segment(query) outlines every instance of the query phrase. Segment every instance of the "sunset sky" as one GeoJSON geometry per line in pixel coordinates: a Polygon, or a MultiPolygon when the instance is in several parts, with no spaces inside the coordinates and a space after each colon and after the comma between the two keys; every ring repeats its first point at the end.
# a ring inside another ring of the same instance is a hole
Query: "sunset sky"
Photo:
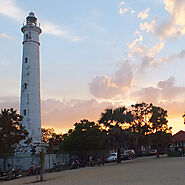
{"type": "Polygon", "coordinates": [[[124,0],[126,1],[115,0],[37,0],[28,1],[22,0],[0,0],[0,108],[6,108],[13,107],[19,110],[22,45],[22,34],[20,30],[25,19],[29,12],[33,11],[36,15],[43,31],[40,38],[41,46],[41,85],[42,107],[42,126],[47,127],[54,128],[58,131],[65,132],[77,122],[85,118],[91,120],[97,121],[102,111],[107,107],[114,106],[124,105],[128,106],[137,102],[145,102],[160,106],[168,110],[169,120],[169,125],[173,127],[173,133],[185,128],[182,116],[185,111],[185,0],[124,0]]]}

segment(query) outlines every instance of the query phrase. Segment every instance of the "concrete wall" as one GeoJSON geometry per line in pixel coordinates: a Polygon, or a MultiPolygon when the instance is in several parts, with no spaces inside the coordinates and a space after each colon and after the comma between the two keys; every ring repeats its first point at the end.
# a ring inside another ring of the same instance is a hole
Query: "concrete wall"
{"type": "MultiPolygon", "coordinates": [[[[11,167],[16,168],[20,168],[26,170],[28,170],[31,166],[33,164],[39,165],[40,163],[40,161],[38,157],[36,156],[29,156],[23,155],[25,156],[21,156],[11,157],[7,159],[7,169],[9,163],[11,167]]],[[[47,170],[52,168],[54,162],[60,162],[66,164],[64,165],[68,165],[69,161],[69,159],[68,155],[60,154],[45,154],[45,160],[44,169],[47,170]]],[[[0,158],[0,168],[3,169],[3,160],[4,159],[0,158]]]]}

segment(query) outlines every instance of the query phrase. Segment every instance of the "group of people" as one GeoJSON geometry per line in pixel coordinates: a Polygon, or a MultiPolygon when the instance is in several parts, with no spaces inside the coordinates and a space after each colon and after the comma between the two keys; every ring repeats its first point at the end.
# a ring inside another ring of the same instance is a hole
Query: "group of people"
{"type": "Polygon", "coordinates": [[[71,169],[74,169],[80,167],[90,166],[92,167],[97,165],[100,166],[104,165],[104,161],[102,157],[98,157],[96,160],[93,156],[90,155],[88,159],[88,163],[84,161],[80,161],[78,157],[74,157],[72,158],[71,169]]]}
{"type": "Polygon", "coordinates": [[[105,165],[104,164],[104,161],[102,157],[99,156],[96,161],[95,158],[93,156],[89,156],[89,165],[92,167],[96,165],[101,166],[105,165]]]}

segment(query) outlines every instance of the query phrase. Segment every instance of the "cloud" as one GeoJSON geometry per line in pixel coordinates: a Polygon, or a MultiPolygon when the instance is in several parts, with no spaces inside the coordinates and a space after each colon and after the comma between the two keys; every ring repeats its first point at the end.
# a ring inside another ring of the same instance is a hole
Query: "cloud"
{"type": "Polygon", "coordinates": [[[118,69],[113,73],[111,78],[110,78],[106,76],[96,76],[89,84],[89,90],[91,94],[97,98],[112,99],[113,99],[124,93],[132,86],[133,82],[133,76],[132,67],[129,62],[130,61],[125,61],[121,63],[119,63],[118,69]]]}
{"type": "Polygon", "coordinates": [[[138,13],[138,18],[145,19],[147,19],[149,15],[148,12],[149,14],[150,8],[148,8],[143,11],[138,13]]]}
{"type": "Polygon", "coordinates": [[[183,0],[164,0],[165,5],[165,9],[172,15],[173,21],[176,25],[183,26],[185,26],[185,1],[183,0]]]}
{"type": "MultiPolygon", "coordinates": [[[[160,103],[160,106],[166,108],[164,109],[168,110],[168,112],[171,118],[182,118],[182,116],[185,111],[184,109],[185,105],[185,101],[169,101],[171,102],[160,103]]],[[[182,123],[183,125],[183,120],[182,123]]]]}
{"type": "Polygon", "coordinates": [[[153,46],[150,48],[149,48],[145,45],[140,44],[143,39],[141,35],[139,38],[139,39],[134,40],[131,44],[128,44],[128,48],[130,49],[130,55],[132,55],[134,57],[142,56],[143,57],[150,57],[154,58],[163,48],[164,47],[164,43],[165,42],[161,41],[157,43],[153,46]]]}
{"type": "Polygon", "coordinates": [[[159,97],[159,89],[152,87],[145,87],[147,88],[143,88],[133,93],[131,93],[131,97],[138,102],[144,102],[151,103],[151,102],[155,104],[155,102],[156,104],[159,97]]]}
{"type": "Polygon", "coordinates": [[[24,18],[25,14],[25,12],[15,3],[18,3],[14,0],[0,0],[0,14],[4,16],[8,17],[14,20],[19,22],[23,20],[21,19],[24,18]]]}
{"type": "MultiPolygon", "coordinates": [[[[143,71],[146,67],[149,67],[154,66],[154,67],[158,66],[162,63],[167,63],[175,61],[181,59],[185,58],[185,50],[180,51],[179,53],[171,55],[164,57],[158,58],[154,55],[146,55],[142,58],[142,62],[140,66],[140,67],[143,71]]],[[[157,52],[157,49],[159,53],[160,49],[160,44],[158,49],[157,47],[156,50],[153,50],[157,52]]],[[[162,46],[161,44],[161,48],[162,50],[162,46]]]]}
{"type": "Polygon", "coordinates": [[[0,33],[0,37],[7,38],[9,38],[9,35],[5,33],[0,33]]]}
{"type": "Polygon", "coordinates": [[[0,33],[0,37],[1,37],[5,39],[11,40],[15,40],[15,38],[5,33],[0,33]]]}
{"type": "Polygon", "coordinates": [[[130,12],[131,14],[135,14],[136,12],[136,11],[132,9],[130,12]]]}
{"type": "Polygon", "coordinates": [[[96,98],[100,98],[109,99],[116,97],[119,93],[120,95],[120,91],[116,85],[117,84],[115,84],[106,76],[96,76],[89,84],[89,89],[90,93],[96,97],[96,98]]]}
{"type": "MultiPolygon", "coordinates": [[[[138,42],[142,42],[143,41],[143,37],[140,33],[139,38],[135,39],[131,44],[127,44],[128,48],[132,49],[133,48],[135,47],[138,42]]],[[[137,36],[138,34],[140,32],[137,32],[137,36]]]]}
{"type": "Polygon", "coordinates": [[[148,103],[152,102],[153,103],[161,104],[184,101],[185,95],[185,86],[176,86],[175,83],[175,79],[174,77],[170,77],[169,79],[163,81],[159,81],[157,84],[157,87],[146,87],[132,93],[131,96],[138,101],[143,101],[148,103]]]}
{"type": "Polygon", "coordinates": [[[82,40],[81,38],[74,35],[68,31],[62,28],[58,25],[55,24],[48,21],[42,21],[42,25],[43,31],[46,35],[47,34],[58,36],[71,41],[78,41],[82,40]]]}
{"type": "Polygon", "coordinates": [[[12,108],[12,107],[18,110],[19,113],[19,102],[18,97],[11,97],[13,96],[10,97],[6,96],[8,97],[2,96],[4,97],[0,97],[0,109],[8,108],[12,108]]]}
{"type": "Polygon", "coordinates": [[[129,11],[131,14],[135,14],[135,10],[131,9],[133,8],[128,7],[124,7],[126,3],[124,2],[126,1],[121,1],[123,2],[120,2],[119,14],[122,15],[123,15],[129,11]]]}
{"type": "Polygon", "coordinates": [[[120,2],[120,5],[124,5],[125,3],[125,1],[120,2]]]}
{"type": "MultiPolygon", "coordinates": [[[[99,119],[101,112],[102,112],[108,107],[112,106],[112,104],[107,102],[98,103],[95,99],[85,100],[76,99],[66,100],[44,99],[46,100],[42,100],[41,108],[43,109],[41,110],[42,116],[42,127],[45,127],[54,128],[58,131],[66,132],[68,129],[73,128],[74,123],[79,121],[82,119],[87,119],[95,121],[99,119]]],[[[18,97],[0,97],[0,107],[1,109],[5,108],[9,108],[12,107],[19,110],[19,101],[18,97]]]]}
{"type": "Polygon", "coordinates": [[[124,15],[128,10],[128,8],[123,8],[125,9],[121,8],[119,10],[120,15],[124,15]]]}
{"type": "Polygon", "coordinates": [[[157,21],[153,20],[150,22],[140,23],[140,27],[141,31],[147,30],[145,31],[149,32],[154,32],[155,24],[156,26],[156,22],[157,21]]]}
{"type": "MultiPolygon", "coordinates": [[[[47,98],[47,99],[42,100],[41,108],[42,118],[42,127],[48,128],[55,128],[56,131],[65,133],[68,129],[73,128],[74,123],[78,122],[82,119],[88,119],[94,121],[98,120],[100,116],[101,112],[103,112],[106,108],[114,106],[111,102],[106,102],[98,103],[95,99],[85,100],[76,99],[64,100],[59,100],[47,98]]],[[[185,101],[179,101],[175,99],[171,99],[171,101],[161,102],[156,102],[155,99],[157,99],[160,90],[160,88],[149,87],[144,90],[140,91],[140,93],[136,93],[133,95],[142,96],[137,100],[142,100],[146,102],[151,103],[151,102],[168,110],[170,117],[176,117],[174,118],[180,117],[181,119],[183,112],[184,114],[185,101]],[[154,97],[152,100],[152,96],[154,97]]],[[[0,109],[13,107],[19,111],[19,97],[0,97],[0,109]]],[[[175,86],[174,83],[169,82],[172,80],[167,79],[169,80],[160,82],[165,82],[161,85],[165,88],[175,86]],[[168,85],[164,84],[167,83],[168,85]]],[[[121,104],[117,104],[119,105],[115,105],[118,106],[121,104]]]]}
{"type": "Polygon", "coordinates": [[[164,21],[164,22],[157,27],[156,31],[158,35],[162,38],[175,37],[179,37],[177,36],[184,35],[185,33],[185,1],[183,0],[164,0],[165,8],[165,9],[170,15],[169,19],[164,21]]]}
{"type": "MultiPolygon", "coordinates": [[[[183,0],[163,0],[165,6],[165,10],[169,13],[169,15],[166,19],[162,21],[157,23],[155,19],[154,19],[150,22],[140,23],[140,27],[141,31],[147,30],[145,31],[150,32],[152,32],[156,34],[161,38],[159,39],[176,38],[185,34],[185,1],[183,0]]],[[[142,19],[144,19],[148,18],[150,9],[147,8],[146,10],[138,13],[138,17],[142,19]]]]}
{"type": "Polygon", "coordinates": [[[183,101],[185,97],[185,87],[183,86],[175,86],[175,79],[174,77],[170,77],[168,80],[164,81],[161,81],[157,83],[158,87],[161,91],[161,99],[164,99],[169,102],[169,101],[173,100],[172,101],[175,99],[180,100],[182,99],[183,101]]]}
{"type": "Polygon", "coordinates": [[[82,119],[87,119],[96,121],[99,117],[101,112],[106,108],[112,105],[111,103],[105,103],[107,102],[99,103],[94,99],[88,100],[84,100],[72,99],[68,101],[62,100],[64,101],[59,100],[49,99],[43,101],[42,106],[43,106],[42,111],[43,122],[45,126],[53,127],[64,130],[68,130],[68,129],[73,127],[74,123],[79,121],[82,119]]]}
{"type": "MultiPolygon", "coordinates": [[[[157,106],[160,106],[164,108],[168,111],[170,119],[171,118],[182,118],[182,114],[184,113],[185,103],[185,86],[177,86],[175,83],[175,79],[174,77],[170,77],[169,79],[161,81],[158,82],[155,87],[151,86],[143,88],[132,93],[131,92],[130,98],[137,102],[141,102],[152,103],[157,106]]],[[[174,126],[173,124],[170,125],[174,126]]],[[[180,128],[175,128],[178,129],[180,128]]]]}
{"type": "Polygon", "coordinates": [[[124,61],[124,62],[119,64],[119,66],[118,70],[115,71],[113,75],[112,82],[118,86],[120,88],[124,90],[124,89],[129,88],[132,86],[133,82],[133,76],[132,67],[129,62],[130,61],[124,61]]]}
{"type": "MultiPolygon", "coordinates": [[[[14,20],[14,21],[23,22],[26,14],[24,10],[19,7],[21,6],[18,6],[16,0],[0,0],[0,14],[4,16],[8,17],[14,20]]],[[[62,28],[60,26],[46,20],[41,20],[42,24],[41,25],[42,28],[44,33],[47,34],[58,36],[71,41],[79,41],[83,39],[69,32],[69,31],[62,28]]],[[[2,34],[0,36],[6,38],[4,37],[8,38],[8,35],[2,34]]]]}

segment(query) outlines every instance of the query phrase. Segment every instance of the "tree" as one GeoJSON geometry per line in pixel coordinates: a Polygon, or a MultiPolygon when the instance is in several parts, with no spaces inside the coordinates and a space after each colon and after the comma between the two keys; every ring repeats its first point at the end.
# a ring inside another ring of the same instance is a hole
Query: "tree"
{"type": "Polygon", "coordinates": [[[43,150],[43,147],[39,153],[40,163],[40,180],[42,183],[43,179],[43,170],[45,158],[44,148],[43,150]]]}
{"type": "Polygon", "coordinates": [[[132,121],[130,123],[130,128],[133,136],[134,146],[134,147],[136,151],[140,151],[141,150],[141,146],[146,144],[145,140],[145,136],[150,130],[150,126],[148,120],[150,117],[149,112],[150,114],[150,105],[149,105],[145,103],[138,103],[134,105],[131,105],[132,108],[131,113],[133,117],[132,116],[132,121]]]}
{"type": "Polygon", "coordinates": [[[185,112],[182,117],[184,118],[184,125],[185,123],[185,112]]]}
{"type": "Polygon", "coordinates": [[[159,157],[159,152],[160,148],[167,144],[171,136],[171,131],[172,127],[169,128],[167,122],[168,124],[167,116],[168,118],[167,111],[168,110],[165,110],[161,107],[153,106],[151,103],[150,105],[150,114],[151,116],[149,120],[150,128],[150,135],[151,139],[150,140],[152,145],[156,146],[157,150],[157,157],[159,157]]]}
{"type": "Polygon", "coordinates": [[[151,116],[149,120],[150,127],[150,131],[153,133],[161,131],[167,132],[171,130],[172,129],[168,128],[168,124],[166,123],[168,123],[167,116],[168,118],[167,111],[168,110],[165,110],[161,107],[153,106],[151,103],[150,106],[150,114],[151,116]]]}
{"type": "Polygon", "coordinates": [[[82,153],[90,153],[94,151],[101,150],[104,148],[103,137],[103,132],[101,132],[100,127],[99,125],[95,124],[95,122],[91,122],[85,119],[79,122],[74,124],[74,130],[70,129],[67,134],[64,134],[63,137],[62,146],[61,146],[63,151],[69,152],[71,153],[75,153],[79,155],[82,155],[82,153]]]}
{"type": "Polygon", "coordinates": [[[7,109],[1,110],[0,117],[0,155],[3,157],[4,161],[4,171],[6,168],[6,159],[10,156],[12,156],[16,148],[17,144],[21,143],[19,142],[26,139],[29,134],[27,130],[23,127],[21,123],[22,119],[22,116],[16,113],[18,112],[12,108],[9,109],[7,109]]]}
{"type": "Polygon", "coordinates": [[[158,131],[157,132],[146,135],[146,137],[148,141],[149,144],[157,149],[157,157],[159,157],[159,151],[162,150],[167,147],[172,136],[172,134],[170,132],[158,131]]]}
{"type": "Polygon", "coordinates": [[[123,130],[124,125],[130,121],[131,120],[130,118],[131,114],[128,115],[127,109],[123,106],[122,107],[114,108],[116,109],[110,108],[106,109],[102,114],[101,112],[101,117],[99,121],[99,124],[103,125],[108,132],[108,133],[110,140],[110,147],[114,147],[117,151],[117,162],[120,163],[121,161],[121,155],[120,148],[124,145],[123,134],[124,133],[123,130]]]}
{"type": "Polygon", "coordinates": [[[43,128],[42,129],[42,142],[47,143],[50,145],[47,148],[49,152],[54,152],[59,151],[63,136],[60,132],[60,134],[55,133],[55,130],[52,128],[47,128],[49,129],[43,128]]]}
{"type": "Polygon", "coordinates": [[[49,141],[52,137],[55,132],[56,131],[52,128],[49,128],[45,129],[47,128],[42,128],[42,142],[47,143],[49,143],[49,141]]]}

